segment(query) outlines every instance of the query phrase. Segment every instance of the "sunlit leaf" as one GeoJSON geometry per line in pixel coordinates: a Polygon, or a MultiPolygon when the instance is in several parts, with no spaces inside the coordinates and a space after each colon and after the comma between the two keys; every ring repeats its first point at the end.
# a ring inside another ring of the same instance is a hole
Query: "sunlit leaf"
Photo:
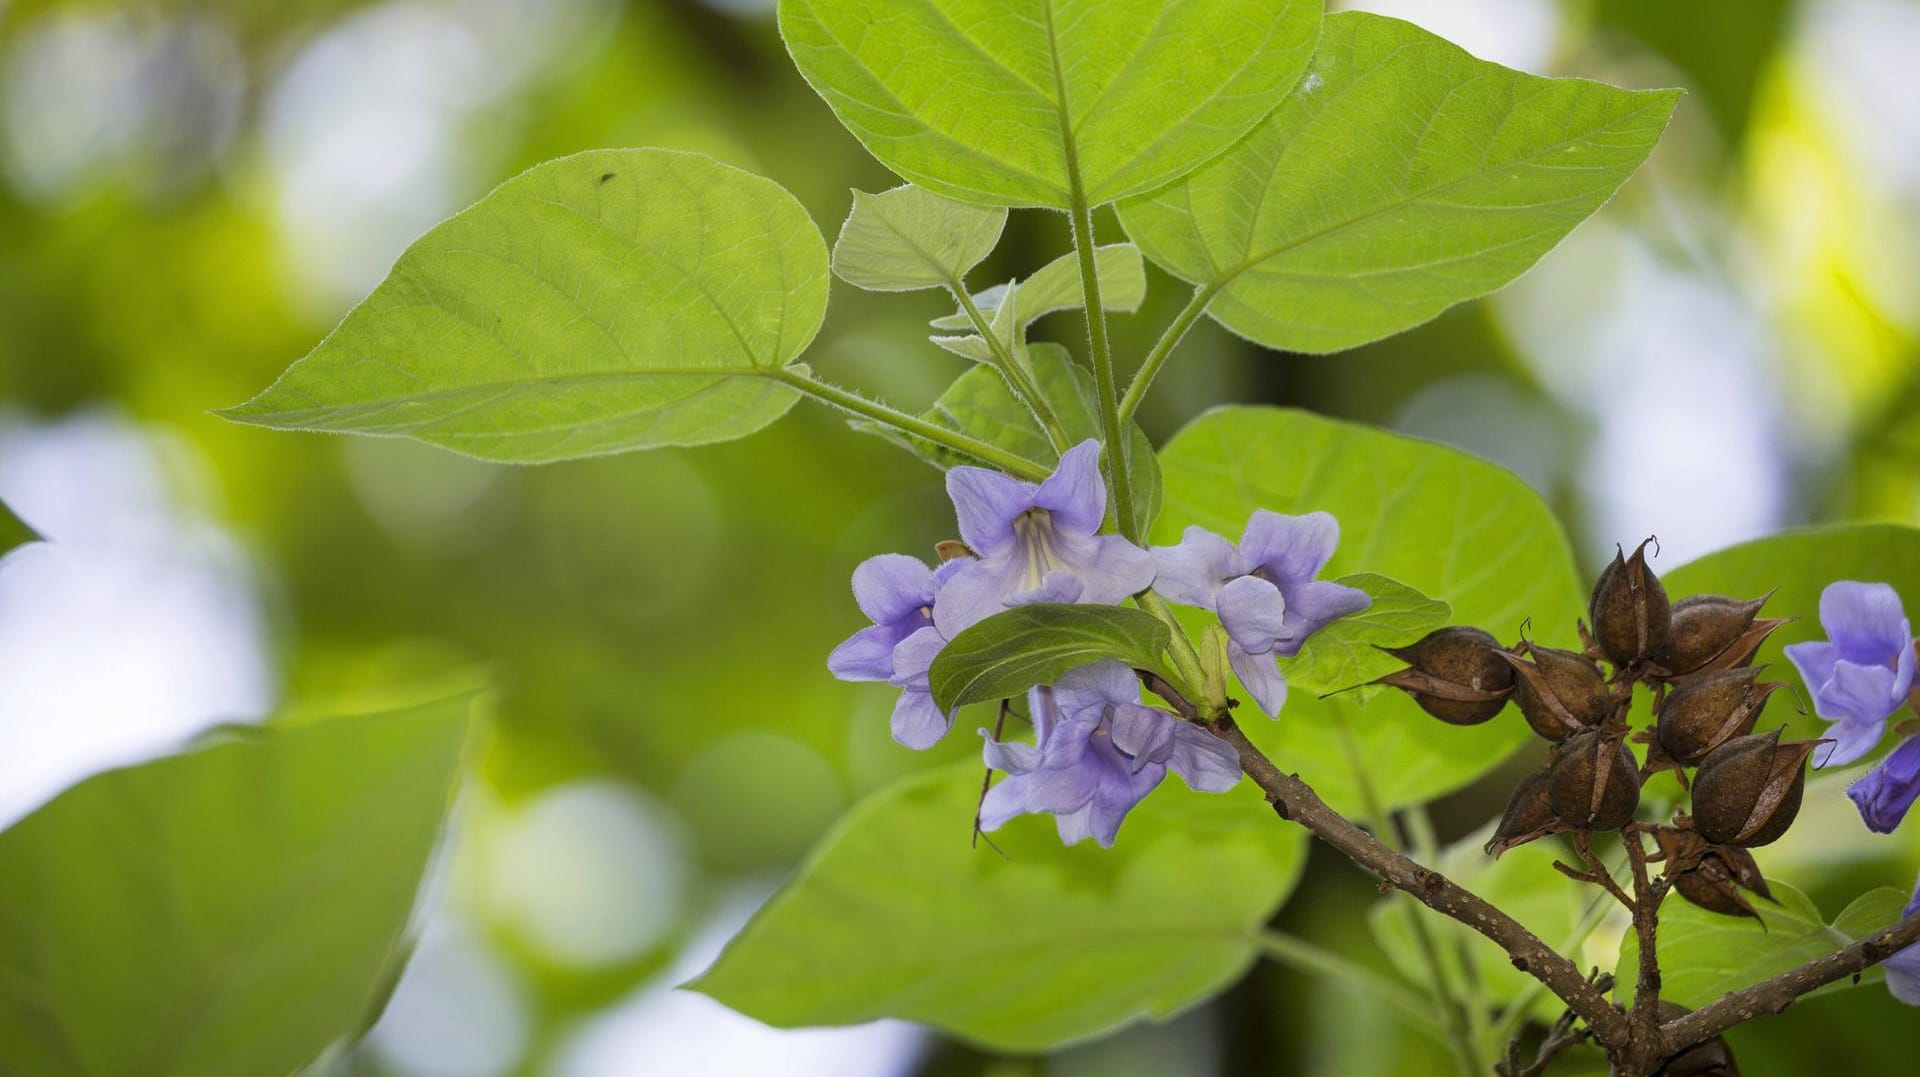
{"type": "Polygon", "coordinates": [[[403,254],[386,280],[321,344],[254,400],[221,413],[228,418],[276,428],[407,436],[494,461],[540,462],[644,448],[721,441],[754,432],[786,413],[798,395],[780,376],[820,328],[828,290],[826,245],[805,210],[777,184],[696,154],[644,149],[591,151],[536,166],[426,234],[403,254]]]}
{"type": "Polygon", "coordinates": [[[21,545],[39,540],[39,536],[27,525],[17,517],[4,501],[0,501],[0,556],[21,545]]]}
{"type": "Polygon", "coordinates": [[[1005,209],[985,208],[949,199],[909,184],[876,194],[854,191],[852,209],[832,250],[832,269],[837,276],[859,287],[876,291],[903,291],[945,287],[958,281],[993,250],[999,239],[1007,216],[1005,209]]]}
{"type": "Polygon", "coordinates": [[[1475,59],[1454,45],[1410,24],[1362,12],[1329,16],[1312,68],[1284,105],[1233,150],[1182,180],[1120,206],[1122,224],[1150,259],[1181,278],[1217,290],[1208,312],[1227,327],[1270,348],[1321,353],[1353,347],[1423,323],[1455,303],[1491,292],[1514,279],[1607,200],[1646,158],[1669,119],[1679,91],[1630,91],[1587,80],[1538,78],[1475,59]]]}
{"type": "MultiPolygon", "coordinates": [[[[1322,578],[1362,571],[1383,574],[1452,606],[1451,620],[1511,639],[1530,616],[1535,637],[1552,645],[1570,646],[1585,597],[1562,529],[1548,506],[1520,479],[1496,466],[1447,447],[1293,410],[1240,407],[1210,411],[1181,431],[1161,452],[1167,502],[1153,536],[1161,545],[1177,542],[1184,527],[1196,524],[1237,540],[1255,508],[1293,514],[1325,509],[1341,522],[1341,545],[1322,578]]],[[[1424,800],[1464,786],[1494,767],[1531,737],[1526,725],[1511,707],[1486,724],[1467,728],[1440,725],[1399,692],[1383,692],[1362,706],[1346,695],[1323,700],[1295,691],[1278,720],[1244,719],[1246,732],[1342,811],[1363,814],[1369,798],[1386,807],[1424,800]]]]}
{"type": "MultiPolygon", "coordinates": [[[[1025,340],[1025,333],[1035,320],[1051,313],[1078,308],[1083,303],[1078,255],[1068,254],[1056,258],[1024,281],[994,286],[972,296],[977,307],[993,316],[993,324],[1002,340],[1025,340]]],[[[1097,246],[1095,256],[1103,309],[1109,312],[1134,312],[1145,299],[1146,283],[1143,261],[1137,247],[1129,242],[1097,246]]],[[[972,323],[963,312],[933,320],[933,328],[954,330],[970,328],[972,323]]]]}
{"type": "Polygon", "coordinates": [[[1427,596],[1399,581],[1374,573],[1359,573],[1340,578],[1337,582],[1366,592],[1372,601],[1366,610],[1340,618],[1311,635],[1295,658],[1280,660],[1280,668],[1293,688],[1317,694],[1355,687],[1403,667],[1405,663],[1379,648],[1410,644],[1446,623],[1452,611],[1448,603],[1427,596]]]}
{"type": "Polygon", "coordinates": [[[1159,186],[1229,147],[1275,107],[1301,74],[1313,49],[1322,10],[1317,0],[784,0],[778,8],[781,32],[800,71],[855,136],[884,164],[902,176],[935,192],[986,204],[1067,207],[1075,172],[1090,205],[1159,186]]]}
{"type": "Polygon", "coordinates": [[[1254,959],[1253,936],[1293,888],[1305,859],[1304,831],[1278,824],[1250,782],[1225,795],[1194,793],[1171,777],[1130,814],[1112,851],[1087,843],[1063,849],[1049,817],[1020,817],[992,837],[1006,855],[967,842],[982,779],[978,766],[964,765],[907,780],[869,798],[850,813],[694,987],[757,1019],[782,1027],[855,1023],[886,1016],[925,1021],[974,1043],[1005,1051],[1037,1051],[1092,1037],[1142,1017],[1166,1017],[1230,985],[1254,959]]]}
{"type": "Polygon", "coordinates": [[[1169,627],[1147,613],[1126,607],[1048,603],[1012,607],[965,629],[942,649],[928,674],[933,698],[945,710],[971,703],[1018,697],[1035,685],[1050,684],[1070,670],[1104,659],[1117,659],[1137,668],[1157,669],[1171,639],[1169,627]]]}
{"type": "Polygon", "coordinates": [[[0,1036],[8,1072],[47,1077],[261,1075],[291,1073],[339,1037],[357,1035],[374,1016],[402,956],[405,930],[458,773],[468,728],[469,699],[465,697],[399,711],[255,729],[243,727],[183,754],[87,779],[0,835],[0,1036]]]}

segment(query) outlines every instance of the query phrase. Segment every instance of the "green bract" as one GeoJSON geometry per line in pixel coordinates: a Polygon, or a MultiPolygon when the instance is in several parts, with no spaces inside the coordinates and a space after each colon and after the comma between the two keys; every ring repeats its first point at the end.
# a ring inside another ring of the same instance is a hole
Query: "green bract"
{"type": "Polygon", "coordinates": [[[593,151],[536,166],[426,234],[403,254],[387,279],[318,347],[254,400],[222,413],[229,418],[279,428],[408,436],[487,459],[531,463],[643,448],[713,442],[751,434],[785,413],[799,393],[781,378],[821,325],[827,297],[827,253],[822,237],[799,203],[774,183],[697,154],[646,149],[593,151]]]}
{"type": "Polygon", "coordinates": [[[405,949],[404,933],[460,769],[471,704],[465,697],[388,713],[232,731],[191,752],[87,779],[0,835],[0,1012],[6,1072],[48,1077],[258,1075],[292,1073],[338,1038],[358,1036],[379,1012],[405,949]]]}
{"type": "Polygon", "coordinates": [[[1159,186],[1225,150],[1269,113],[1304,71],[1318,32],[1322,5],[1315,0],[781,0],[780,30],[800,71],[868,150],[896,173],[932,191],[981,204],[1065,208],[1074,202],[1097,205],[1159,186]]]}
{"type": "Polygon", "coordinates": [[[1209,313],[1228,328],[1270,348],[1319,353],[1353,347],[1423,323],[1455,303],[1491,292],[1514,279],[1608,199],[1646,158],[1668,121],[1679,91],[1627,91],[1593,81],[1533,77],[1481,60],[1410,24],[1361,12],[1329,16],[1312,68],[1283,106],[1230,152],[1178,182],[1120,205],[1123,227],[1155,263],[1213,293],[1209,313]]]}
{"type": "Polygon", "coordinates": [[[1006,210],[983,208],[945,198],[909,184],[876,194],[854,191],[852,209],[832,250],[832,265],[835,275],[859,287],[876,291],[901,291],[956,286],[968,271],[990,254],[998,241],[1007,217],[1006,210]]]}
{"type": "Polygon", "coordinates": [[[1276,826],[1251,784],[1224,795],[1193,793],[1171,778],[1131,813],[1113,850],[1060,846],[1050,819],[1019,818],[993,836],[1005,856],[970,845],[965,830],[980,794],[980,768],[964,764],[906,780],[871,797],[851,811],[694,988],[756,1018],[781,1027],[854,1023],[885,1016],[925,1021],[966,1039],[1002,1051],[1038,1051],[1099,1035],[1140,1017],[1165,1017],[1209,996],[1238,977],[1254,958],[1254,935],[1291,891],[1305,862],[1305,836],[1296,828],[1276,826]]]}
{"type": "Polygon", "coordinates": [[[928,680],[934,700],[945,711],[966,704],[1020,696],[1035,685],[1050,684],[1069,671],[1111,657],[1134,667],[1158,670],[1171,639],[1169,627],[1147,613],[1125,607],[1042,603],[1014,607],[971,626],[947,644],[932,664],[928,680]]]}
{"type": "MultiPolygon", "coordinates": [[[[1502,637],[1514,636],[1529,616],[1538,625],[1571,625],[1585,605],[1565,535],[1549,507],[1519,477],[1451,448],[1291,410],[1236,407],[1211,410],[1176,435],[1161,454],[1167,501],[1153,532],[1156,543],[1171,544],[1194,523],[1236,539],[1255,508],[1293,514],[1325,509],[1339,519],[1343,540],[1323,579],[1364,568],[1451,603],[1453,623],[1475,625],[1502,637]]],[[[1434,736],[1433,720],[1400,693],[1384,693],[1363,707],[1346,695],[1324,700],[1296,691],[1277,722],[1243,718],[1242,726],[1267,752],[1301,771],[1327,801],[1344,812],[1364,814],[1369,792],[1385,807],[1417,802],[1460,788],[1493,768],[1531,735],[1517,714],[1434,736]]]]}

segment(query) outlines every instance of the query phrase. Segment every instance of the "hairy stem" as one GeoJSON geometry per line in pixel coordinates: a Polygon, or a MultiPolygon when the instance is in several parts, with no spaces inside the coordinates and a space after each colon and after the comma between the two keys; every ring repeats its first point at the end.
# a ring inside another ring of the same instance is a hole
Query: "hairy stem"
{"type": "Polygon", "coordinates": [[[1276,931],[1265,931],[1256,936],[1260,946],[1266,956],[1305,973],[1341,980],[1391,1006],[1420,1031],[1439,1042],[1445,1042],[1446,1033],[1427,1001],[1397,981],[1331,951],[1295,936],[1276,931]]]}
{"type": "Polygon", "coordinates": [[[1205,284],[1197,286],[1191,299],[1170,324],[1147,356],[1129,384],[1118,410],[1119,420],[1122,427],[1132,419],[1158,373],[1170,355],[1207,307],[1217,290],[1217,285],[1205,284]]]}
{"type": "Polygon", "coordinates": [[[1106,450],[1105,463],[1114,497],[1114,511],[1120,533],[1129,540],[1137,543],[1140,539],[1134,513],[1127,466],[1128,445],[1120,415],[1113,364],[1099,285],[1090,207],[1079,193],[1076,173],[1074,203],[1071,210],[1074,241],[1080,267],[1089,339],[1106,450]]]}
{"type": "Polygon", "coordinates": [[[995,333],[962,282],[956,278],[949,281],[948,289],[979,335],[985,340],[994,359],[993,364],[1016,395],[1026,406],[1057,452],[1065,452],[1071,444],[1048,399],[1029,375],[1024,366],[1016,361],[995,333]]]}
{"type": "Polygon", "coordinates": [[[1035,481],[1044,480],[1050,472],[1043,466],[985,442],[939,426],[846,389],[816,379],[806,373],[789,368],[783,368],[770,376],[830,405],[965,454],[983,463],[1019,478],[1035,481]]]}

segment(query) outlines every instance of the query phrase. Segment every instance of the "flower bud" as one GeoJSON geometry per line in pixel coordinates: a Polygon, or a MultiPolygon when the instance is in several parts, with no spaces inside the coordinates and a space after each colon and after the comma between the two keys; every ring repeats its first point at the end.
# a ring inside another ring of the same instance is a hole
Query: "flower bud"
{"type": "Polygon", "coordinates": [[[1591,596],[1588,613],[1595,642],[1610,660],[1621,665],[1636,663],[1661,649],[1667,643],[1672,613],[1664,588],[1655,574],[1646,566],[1644,552],[1651,538],[1639,546],[1629,560],[1617,549],[1615,558],[1598,580],[1591,596]]]}
{"type": "Polygon", "coordinates": [[[1684,766],[1697,766],[1709,752],[1734,738],[1751,733],[1768,697],[1786,684],[1782,682],[1755,683],[1762,670],[1749,667],[1703,673],[1684,681],[1666,698],[1659,709],[1655,737],[1664,757],[1684,766]]]}
{"type": "Polygon", "coordinates": [[[1497,858],[1510,849],[1566,829],[1552,809],[1549,793],[1549,770],[1543,768],[1526,776],[1516,787],[1495,832],[1484,848],[1486,853],[1497,858]]]}
{"type": "Polygon", "coordinates": [[[1780,731],[1737,737],[1710,752],[1698,767],[1693,790],[1693,824],[1701,836],[1714,844],[1753,847],[1769,844],[1783,835],[1796,817],[1804,794],[1806,761],[1820,741],[1779,743],[1780,731]]]}
{"type": "Polygon", "coordinates": [[[1676,677],[1708,669],[1735,668],[1749,661],[1767,635],[1784,623],[1786,619],[1765,619],[1757,638],[1748,639],[1758,614],[1770,595],[1747,601],[1740,601],[1717,595],[1694,595],[1673,603],[1667,642],[1653,657],[1662,674],[1668,677],[1676,677]]]}
{"type": "Polygon", "coordinates": [[[1577,652],[1547,648],[1528,643],[1522,645],[1533,661],[1525,661],[1516,654],[1503,651],[1497,654],[1511,665],[1517,676],[1513,696],[1525,719],[1538,735],[1556,743],[1575,733],[1598,726],[1605,720],[1612,706],[1606,682],[1596,663],[1577,652]]]}
{"type": "Polygon", "coordinates": [[[1622,743],[1611,741],[1594,730],[1572,735],[1557,746],[1550,760],[1549,799],[1556,816],[1566,825],[1580,830],[1617,830],[1631,821],[1639,804],[1640,774],[1632,753],[1622,743]]]}
{"type": "MultiPolygon", "coordinates": [[[[1665,1062],[1654,1077],[1742,1077],[1739,1068],[1731,1050],[1724,1037],[1717,1037],[1687,1049],[1665,1062]]],[[[1660,1021],[1664,1024],[1686,1015],[1690,1010],[1670,1001],[1662,1001],[1659,1007],[1660,1021]]]]}
{"type": "Polygon", "coordinates": [[[1475,725],[1489,720],[1503,708],[1514,687],[1513,671],[1499,656],[1497,640],[1482,630],[1466,626],[1450,626],[1436,630],[1408,648],[1380,648],[1408,663],[1409,668],[1374,681],[1406,690],[1428,714],[1454,725],[1475,725]]]}
{"type": "Polygon", "coordinates": [[[1680,896],[1701,909],[1727,916],[1760,918],[1740,890],[1744,888],[1770,900],[1771,893],[1752,854],[1744,848],[1712,845],[1692,830],[1675,827],[1661,827],[1653,833],[1668,865],[1667,874],[1680,896]]]}

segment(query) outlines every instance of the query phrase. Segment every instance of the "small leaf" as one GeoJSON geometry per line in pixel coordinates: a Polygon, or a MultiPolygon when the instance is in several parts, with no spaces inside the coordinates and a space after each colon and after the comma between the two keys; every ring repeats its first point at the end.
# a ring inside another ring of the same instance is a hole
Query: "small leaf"
{"type": "Polygon", "coordinates": [[[1359,573],[1337,579],[1339,583],[1365,591],[1373,600],[1366,610],[1340,618],[1311,635],[1294,659],[1280,659],[1280,668],[1293,687],[1317,694],[1361,686],[1406,664],[1379,648],[1410,644],[1447,623],[1452,607],[1394,579],[1374,573],[1359,573]]]}
{"type": "Polygon", "coordinates": [[[1091,206],[1159,186],[1230,147],[1275,107],[1306,68],[1322,17],[1320,0],[896,0],[780,0],[779,28],[799,70],[854,135],[888,168],[931,191],[982,204],[1066,208],[1076,185],[1091,206]]]}
{"type": "MultiPolygon", "coordinates": [[[[921,418],[978,439],[1050,468],[1057,463],[1058,455],[1025,406],[1013,395],[998,372],[985,366],[964,372],[921,418]]],[[[1071,444],[1102,436],[1096,390],[1091,372],[1074,363],[1068,352],[1057,344],[1041,343],[1029,348],[1029,365],[1042,392],[1049,396],[1071,444]]],[[[1138,526],[1143,534],[1158,513],[1163,493],[1159,462],[1147,434],[1136,424],[1132,425],[1128,463],[1138,526]]],[[[855,423],[856,428],[888,438],[903,446],[941,470],[975,462],[944,447],[873,424],[855,423]]]]}
{"type": "Polygon", "coordinates": [[[832,250],[832,269],[840,278],[863,289],[887,292],[945,287],[958,280],[993,251],[1001,235],[1007,216],[1005,209],[974,206],[937,195],[909,184],[876,194],[854,191],[852,209],[832,250]]]}
{"type": "MultiPolygon", "coordinates": [[[[1060,311],[1078,309],[1083,303],[1078,255],[1069,254],[1058,257],[1018,285],[1000,284],[972,296],[981,312],[992,315],[996,330],[1005,329],[1001,339],[1025,341],[1025,332],[1038,318],[1060,311]],[[1015,302],[1005,302],[1010,295],[1015,302]]],[[[1108,312],[1134,312],[1144,300],[1146,289],[1144,262],[1137,247],[1129,242],[1096,247],[1095,263],[1101,289],[1102,307],[1108,312]]],[[[936,319],[931,324],[935,329],[953,330],[970,328],[972,323],[963,312],[936,319]]]]}
{"type": "Polygon", "coordinates": [[[1511,282],[1602,205],[1644,161],[1667,125],[1679,91],[1629,91],[1587,80],[1539,78],[1476,59],[1452,44],[1405,22],[1364,13],[1330,15],[1309,73],[1283,105],[1231,151],[1183,179],[1120,206],[1122,225],[1150,259],[1178,277],[1217,291],[1208,314],[1235,332],[1274,349],[1320,353],[1350,348],[1421,324],[1456,303],[1491,292],[1511,282]]]}
{"type": "Polygon", "coordinates": [[[535,463],[652,447],[701,444],[744,436],[770,424],[791,408],[799,392],[781,379],[823,321],[828,288],[826,247],[805,209],[777,184],[697,154],[645,149],[592,151],[535,166],[427,233],[401,256],[390,276],[315,349],[259,396],[222,414],[229,419],[277,428],[410,437],[490,460],[535,463]]]}
{"type": "Polygon", "coordinates": [[[0,557],[16,548],[32,542],[39,541],[40,537],[26,524],[18,518],[4,501],[0,501],[0,557]]]}
{"type": "Polygon", "coordinates": [[[1304,831],[1275,824],[1250,782],[1226,794],[1198,794],[1169,778],[1128,816],[1114,849],[1060,845],[1051,818],[1019,817],[992,837],[1007,856],[969,846],[967,832],[980,792],[981,770],[972,763],[913,777],[873,795],[849,813],[693,988],[777,1028],[852,1024],[884,1016],[923,1021],[990,1050],[1026,1053],[1088,1039],[1144,1017],[1166,1018],[1231,985],[1254,960],[1253,936],[1294,888],[1305,860],[1304,831]]]}
{"type": "MultiPolygon", "coordinates": [[[[1830,926],[1810,898],[1795,887],[1768,879],[1775,901],[1751,898],[1760,920],[1714,914],[1677,899],[1662,906],[1658,929],[1657,947],[1662,973],[1662,997],[1695,1009],[1831,953],[1899,921],[1906,897],[1889,888],[1873,891],[1857,900],[1830,926]]],[[[1632,933],[1627,934],[1616,973],[1619,997],[1630,998],[1636,983],[1639,947],[1632,933]]],[[[1819,989],[1818,994],[1855,986],[1849,978],[1819,989]]],[[[1877,968],[1861,974],[1861,983],[1876,982],[1882,977],[1877,968]]]]}
{"type": "Polygon", "coordinates": [[[0,1032],[8,1072],[54,1077],[136,1074],[148,1077],[292,1073],[337,1039],[362,1032],[404,954],[406,927],[458,775],[469,724],[470,696],[387,713],[231,730],[192,752],[88,778],[0,835],[0,1032]]]}
{"type": "Polygon", "coordinates": [[[1171,637],[1168,627],[1147,613],[1123,607],[1046,603],[1013,607],[966,629],[946,645],[932,665],[929,676],[933,697],[944,711],[970,703],[1016,697],[1035,685],[1050,684],[1074,668],[1112,657],[1138,668],[1158,669],[1171,637]]]}

